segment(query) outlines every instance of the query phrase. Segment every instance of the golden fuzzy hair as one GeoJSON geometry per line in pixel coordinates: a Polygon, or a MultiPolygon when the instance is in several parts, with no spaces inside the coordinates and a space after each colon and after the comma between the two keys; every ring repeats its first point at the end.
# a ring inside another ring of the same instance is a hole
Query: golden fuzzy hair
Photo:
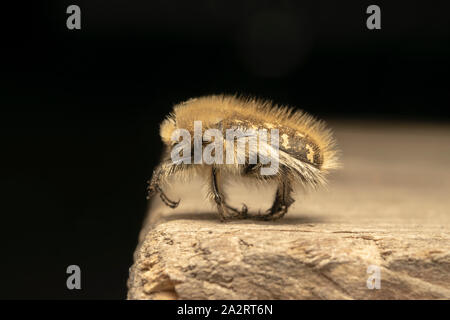
{"type": "Polygon", "coordinates": [[[320,169],[324,173],[339,166],[336,144],[332,134],[331,130],[326,127],[325,123],[317,119],[303,111],[294,109],[286,106],[278,106],[270,101],[253,98],[245,98],[228,95],[212,95],[192,99],[174,106],[173,111],[162,123],[160,129],[160,135],[164,143],[169,146],[172,144],[171,138],[174,130],[182,128],[192,132],[194,121],[202,120],[203,128],[205,129],[216,124],[224,119],[235,119],[251,121],[257,121],[270,124],[274,127],[288,127],[306,136],[310,139],[318,146],[323,160],[320,169]]]}

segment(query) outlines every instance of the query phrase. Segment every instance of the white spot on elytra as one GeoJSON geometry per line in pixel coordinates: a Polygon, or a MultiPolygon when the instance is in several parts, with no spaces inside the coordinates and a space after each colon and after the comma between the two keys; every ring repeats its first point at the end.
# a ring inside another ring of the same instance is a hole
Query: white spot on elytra
{"type": "Polygon", "coordinates": [[[312,163],[314,163],[314,152],[312,147],[308,144],[306,144],[306,148],[308,152],[307,153],[307,159],[312,163]]]}
{"type": "Polygon", "coordinates": [[[281,136],[282,140],[282,145],[284,148],[288,148],[289,146],[289,142],[288,135],[286,134],[284,134],[281,136]]]}

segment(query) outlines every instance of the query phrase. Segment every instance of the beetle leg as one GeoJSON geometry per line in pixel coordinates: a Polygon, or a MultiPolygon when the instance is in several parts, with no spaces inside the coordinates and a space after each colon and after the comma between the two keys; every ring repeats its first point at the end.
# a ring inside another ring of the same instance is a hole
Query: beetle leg
{"type": "Polygon", "coordinates": [[[150,199],[155,193],[159,193],[160,197],[164,204],[170,207],[171,208],[176,208],[179,204],[180,200],[176,201],[170,200],[164,192],[160,186],[160,182],[161,178],[162,175],[167,172],[167,168],[168,167],[163,164],[159,166],[153,172],[153,174],[152,179],[147,183],[149,184],[147,188],[147,199],[150,199]]]}
{"type": "Polygon", "coordinates": [[[248,209],[245,203],[240,211],[228,205],[225,201],[224,195],[220,192],[219,187],[217,170],[214,166],[212,169],[212,190],[215,202],[217,206],[220,217],[222,221],[232,218],[243,219],[247,217],[248,209]]]}
{"type": "Polygon", "coordinates": [[[288,209],[292,204],[295,200],[291,196],[292,188],[289,182],[281,182],[278,186],[273,204],[271,208],[264,213],[266,214],[255,216],[256,219],[269,220],[276,220],[281,218],[287,213],[288,209]]]}

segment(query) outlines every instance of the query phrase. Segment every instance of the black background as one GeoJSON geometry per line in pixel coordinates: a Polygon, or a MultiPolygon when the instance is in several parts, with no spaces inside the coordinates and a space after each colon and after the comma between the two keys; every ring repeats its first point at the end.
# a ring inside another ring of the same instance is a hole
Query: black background
{"type": "Polygon", "coordinates": [[[324,118],[444,122],[449,121],[450,5],[449,1],[279,1],[126,1],[122,0],[96,1],[35,1],[29,4],[3,5],[1,21],[0,120],[1,146],[1,253],[0,298],[124,298],[129,267],[146,208],[145,183],[158,160],[161,148],[157,126],[174,104],[194,96],[216,93],[242,93],[271,99],[279,103],[295,105],[324,118]],[[66,290],[66,267],[73,263],[82,268],[82,291],[66,290]],[[82,14],[82,30],[66,29],[66,7],[71,4],[80,5],[82,14]],[[377,3],[381,8],[382,30],[366,29],[366,7],[377,3]]]}

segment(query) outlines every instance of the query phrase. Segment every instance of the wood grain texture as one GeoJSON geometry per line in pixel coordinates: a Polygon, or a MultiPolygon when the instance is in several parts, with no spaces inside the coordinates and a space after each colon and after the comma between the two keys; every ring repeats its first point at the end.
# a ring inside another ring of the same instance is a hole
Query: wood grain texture
{"type": "MultiPolygon", "coordinates": [[[[193,181],[184,186],[175,183],[166,190],[176,200],[181,197],[180,207],[174,210],[167,208],[157,199],[150,205],[148,218],[144,224],[135,254],[135,262],[130,271],[128,299],[428,299],[450,299],[450,128],[445,126],[416,124],[384,124],[352,122],[331,123],[342,151],[344,168],[332,176],[329,189],[305,195],[300,193],[296,195],[296,202],[284,219],[272,223],[249,220],[221,223],[211,206],[204,202],[201,181],[193,181]],[[369,276],[366,268],[371,265],[379,266],[381,271],[381,289],[368,290],[366,283],[369,276]]],[[[250,184],[231,182],[225,189],[232,204],[238,206],[244,201],[252,211],[269,208],[275,186],[256,189],[250,184]]]]}

